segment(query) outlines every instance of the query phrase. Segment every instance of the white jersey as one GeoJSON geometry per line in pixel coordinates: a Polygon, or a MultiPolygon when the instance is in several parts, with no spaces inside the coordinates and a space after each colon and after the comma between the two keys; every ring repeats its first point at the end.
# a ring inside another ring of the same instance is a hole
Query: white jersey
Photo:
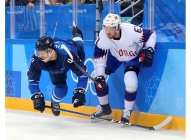
{"type": "MultiPolygon", "coordinates": [[[[105,30],[103,29],[100,31],[99,36],[95,42],[95,44],[99,49],[104,50],[110,50],[111,54],[115,57],[120,61],[125,61],[127,62],[133,59],[139,55],[139,53],[143,46],[143,42],[146,42],[146,46],[144,47],[151,47],[154,49],[156,42],[156,36],[155,32],[152,32],[152,34],[147,35],[146,29],[145,31],[140,27],[132,24],[126,23],[122,23],[120,24],[121,28],[121,37],[119,40],[109,39],[106,34],[105,30]],[[147,40],[144,39],[147,38],[147,40]]],[[[100,66],[105,67],[106,61],[106,55],[105,57],[103,56],[99,58],[95,58],[95,56],[94,55],[94,60],[96,67],[100,66]]]]}

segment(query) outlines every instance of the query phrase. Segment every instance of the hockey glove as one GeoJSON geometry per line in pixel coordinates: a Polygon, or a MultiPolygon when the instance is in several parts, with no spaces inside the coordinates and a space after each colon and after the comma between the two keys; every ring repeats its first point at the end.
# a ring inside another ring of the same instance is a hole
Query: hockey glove
{"type": "Polygon", "coordinates": [[[78,35],[79,33],[81,36],[83,40],[83,35],[81,31],[77,26],[73,26],[72,29],[72,33],[73,37],[78,35]]]}
{"type": "Polygon", "coordinates": [[[76,108],[80,106],[82,106],[86,103],[85,94],[85,90],[82,88],[76,88],[73,94],[72,101],[74,108],[76,108]]]}
{"type": "Polygon", "coordinates": [[[152,47],[147,47],[149,48],[143,49],[142,50],[139,55],[139,63],[140,61],[143,65],[143,66],[147,67],[151,67],[153,62],[153,57],[154,51],[152,47]]]}
{"type": "Polygon", "coordinates": [[[38,110],[42,113],[45,109],[45,103],[43,93],[39,92],[36,93],[34,93],[31,97],[32,102],[33,100],[34,109],[38,110]]]}
{"type": "Polygon", "coordinates": [[[99,92],[103,92],[104,91],[108,88],[107,84],[105,80],[105,77],[102,75],[98,76],[95,78],[95,79],[98,84],[95,84],[96,91],[97,89],[99,92]]]}

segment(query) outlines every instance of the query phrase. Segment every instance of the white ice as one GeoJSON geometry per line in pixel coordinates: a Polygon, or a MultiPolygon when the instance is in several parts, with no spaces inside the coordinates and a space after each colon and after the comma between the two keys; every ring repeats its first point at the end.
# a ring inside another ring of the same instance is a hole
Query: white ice
{"type": "Polygon", "coordinates": [[[51,114],[40,113],[36,113],[27,111],[22,111],[9,109],[5,109],[5,139],[8,140],[185,140],[186,138],[185,132],[168,130],[148,130],[141,128],[131,126],[123,128],[121,128],[119,124],[108,122],[103,122],[91,123],[91,121],[87,119],[83,119],[64,116],[60,116],[56,117],[51,114]]]}

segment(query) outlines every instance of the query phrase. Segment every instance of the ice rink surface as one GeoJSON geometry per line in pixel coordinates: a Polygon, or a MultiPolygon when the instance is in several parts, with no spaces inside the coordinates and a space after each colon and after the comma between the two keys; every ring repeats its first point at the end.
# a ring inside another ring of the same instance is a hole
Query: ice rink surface
{"type": "Polygon", "coordinates": [[[186,138],[185,132],[178,131],[164,130],[149,130],[137,127],[132,126],[121,128],[119,124],[117,124],[105,121],[103,122],[91,123],[91,121],[87,119],[83,119],[63,116],[56,117],[51,114],[38,113],[23,111],[13,110],[9,109],[5,109],[5,139],[8,140],[185,140],[186,138]]]}

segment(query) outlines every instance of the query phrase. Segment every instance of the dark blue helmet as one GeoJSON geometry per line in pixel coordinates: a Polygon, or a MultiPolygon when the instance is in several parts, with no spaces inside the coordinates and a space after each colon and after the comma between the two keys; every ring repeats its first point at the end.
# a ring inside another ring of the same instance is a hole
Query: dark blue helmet
{"type": "Polygon", "coordinates": [[[52,38],[50,37],[42,36],[44,37],[39,38],[37,42],[36,43],[35,50],[38,51],[43,50],[47,50],[49,48],[54,49],[54,42],[52,38]]]}

